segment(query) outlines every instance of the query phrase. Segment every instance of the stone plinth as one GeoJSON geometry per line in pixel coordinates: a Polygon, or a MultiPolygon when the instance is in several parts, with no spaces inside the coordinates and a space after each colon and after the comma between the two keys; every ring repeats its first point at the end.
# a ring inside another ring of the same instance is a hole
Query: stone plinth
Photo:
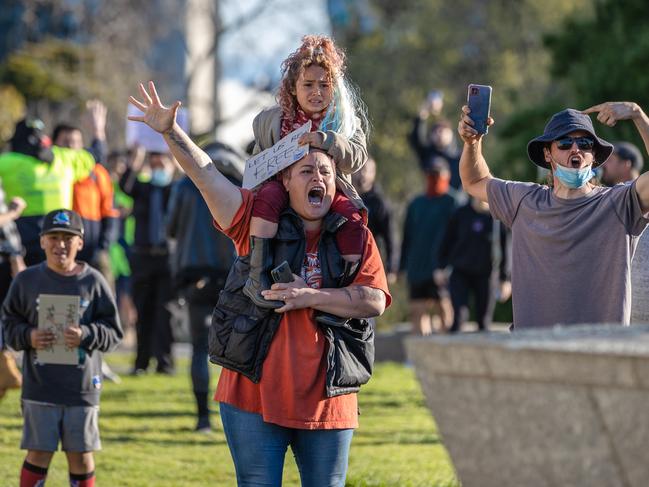
{"type": "Polygon", "coordinates": [[[649,325],[622,327],[618,325],[583,326],[527,331],[406,339],[406,346],[445,445],[449,452],[463,487],[554,487],[565,486],[646,487],[649,483],[649,325]]]}
{"type": "Polygon", "coordinates": [[[411,327],[410,323],[398,323],[389,331],[380,332],[375,334],[375,362],[393,361],[402,363],[406,360],[406,355],[404,343],[405,338],[411,335],[411,327]]]}

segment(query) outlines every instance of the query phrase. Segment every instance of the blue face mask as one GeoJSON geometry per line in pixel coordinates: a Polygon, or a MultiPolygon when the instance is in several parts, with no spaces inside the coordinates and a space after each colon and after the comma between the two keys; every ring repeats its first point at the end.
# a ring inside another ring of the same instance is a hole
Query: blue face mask
{"type": "Polygon", "coordinates": [[[554,170],[554,174],[564,186],[574,189],[580,188],[586,185],[595,175],[591,165],[581,168],[569,168],[556,164],[554,170]]]}
{"type": "Polygon", "coordinates": [[[172,180],[172,174],[163,169],[154,169],[151,173],[151,178],[150,183],[156,186],[162,187],[166,186],[170,184],[172,180]]]}

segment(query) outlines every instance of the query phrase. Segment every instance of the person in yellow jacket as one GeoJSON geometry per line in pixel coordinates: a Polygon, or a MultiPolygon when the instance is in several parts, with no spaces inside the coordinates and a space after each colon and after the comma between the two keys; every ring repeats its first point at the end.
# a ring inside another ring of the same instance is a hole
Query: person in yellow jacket
{"type": "Polygon", "coordinates": [[[16,125],[15,132],[10,142],[10,151],[0,155],[0,173],[7,200],[17,197],[23,198],[27,205],[22,215],[15,221],[25,249],[25,263],[29,266],[43,261],[45,257],[40,247],[39,236],[44,215],[57,208],[71,209],[73,200],[73,184],[87,177],[95,165],[94,157],[86,150],[77,150],[59,147],[52,147],[49,139],[44,133],[44,124],[38,119],[24,119],[16,125]]]}
{"type": "MultiPolygon", "coordinates": [[[[44,123],[37,119],[24,119],[16,125],[14,134],[10,142],[10,151],[0,155],[0,178],[5,195],[5,200],[18,207],[15,222],[25,253],[19,268],[12,268],[10,272],[0,272],[0,289],[4,290],[2,297],[8,288],[14,274],[27,266],[36,264],[45,260],[45,255],[40,246],[40,237],[42,222],[45,215],[57,208],[72,209],[72,190],[74,182],[87,178],[95,164],[93,156],[86,151],[52,147],[49,138],[44,134],[44,123]]],[[[20,375],[16,369],[11,353],[0,344],[0,398],[5,389],[19,386],[20,375]]],[[[13,253],[20,258],[19,250],[13,253]]]]}

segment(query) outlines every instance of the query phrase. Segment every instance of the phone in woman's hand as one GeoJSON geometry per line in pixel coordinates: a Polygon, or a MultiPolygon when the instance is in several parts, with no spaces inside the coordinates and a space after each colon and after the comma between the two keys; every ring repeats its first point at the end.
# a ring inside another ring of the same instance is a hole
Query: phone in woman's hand
{"type": "Polygon", "coordinates": [[[276,283],[286,283],[293,282],[294,280],[293,274],[287,261],[283,261],[280,265],[271,270],[271,276],[276,283]]]}

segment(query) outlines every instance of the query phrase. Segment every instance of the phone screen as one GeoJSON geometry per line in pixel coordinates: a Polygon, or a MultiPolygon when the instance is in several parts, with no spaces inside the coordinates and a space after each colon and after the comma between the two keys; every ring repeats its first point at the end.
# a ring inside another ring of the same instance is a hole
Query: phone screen
{"type": "Polygon", "coordinates": [[[475,123],[474,127],[480,134],[487,134],[488,130],[487,120],[489,116],[492,87],[486,85],[470,84],[468,88],[467,104],[472,113],[468,114],[475,123]]]}

